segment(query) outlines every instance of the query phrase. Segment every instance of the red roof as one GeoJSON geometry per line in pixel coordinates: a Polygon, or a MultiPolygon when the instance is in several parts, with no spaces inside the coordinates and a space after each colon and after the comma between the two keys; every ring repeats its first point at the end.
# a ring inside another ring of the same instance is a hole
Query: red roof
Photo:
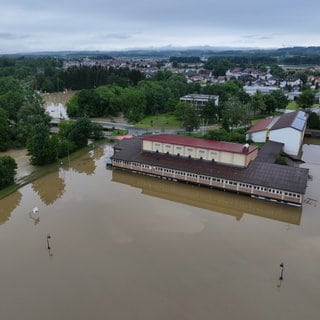
{"type": "Polygon", "coordinates": [[[249,146],[249,150],[245,152],[244,145],[242,144],[227,142],[213,140],[196,138],[176,135],[166,134],[160,134],[158,135],[151,135],[142,137],[142,140],[152,141],[157,142],[173,144],[177,145],[194,147],[212,150],[216,150],[234,153],[238,153],[242,154],[244,153],[248,154],[256,150],[258,148],[255,146],[249,146]]]}
{"type": "Polygon", "coordinates": [[[247,132],[248,133],[250,133],[262,131],[268,129],[268,127],[274,119],[275,118],[266,118],[256,122],[247,132]]]}

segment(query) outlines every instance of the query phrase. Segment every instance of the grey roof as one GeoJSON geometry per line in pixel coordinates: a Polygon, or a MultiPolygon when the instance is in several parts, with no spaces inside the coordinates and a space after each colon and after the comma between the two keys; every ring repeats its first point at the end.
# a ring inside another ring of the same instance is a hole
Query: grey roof
{"type": "Polygon", "coordinates": [[[282,115],[281,115],[276,123],[272,126],[271,130],[276,130],[291,127],[297,130],[302,131],[303,131],[306,125],[307,121],[307,116],[305,112],[301,111],[295,111],[293,112],[286,113],[282,115]]]}
{"type": "Polygon", "coordinates": [[[255,160],[256,161],[262,162],[275,163],[275,161],[279,155],[283,152],[284,143],[275,142],[275,141],[268,140],[261,148],[259,151],[258,155],[255,160]]]}
{"type": "Polygon", "coordinates": [[[304,194],[306,188],[308,176],[308,169],[281,165],[253,160],[247,168],[241,168],[218,164],[214,162],[202,160],[198,160],[173,156],[165,154],[146,152],[142,151],[141,142],[139,136],[131,139],[123,139],[115,148],[115,153],[112,158],[117,160],[132,161],[171,169],[184,171],[226,179],[251,184],[260,185],[266,187],[304,194]]]}

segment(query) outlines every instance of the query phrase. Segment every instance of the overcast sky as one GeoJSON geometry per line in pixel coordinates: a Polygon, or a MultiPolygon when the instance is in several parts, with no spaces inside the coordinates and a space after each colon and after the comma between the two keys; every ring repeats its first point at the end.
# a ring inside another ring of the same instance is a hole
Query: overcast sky
{"type": "Polygon", "coordinates": [[[136,48],[147,48],[167,46],[193,46],[254,47],[269,48],[300,45],[301,46],[320,46],[320,0],[293,1],[289,0],[270,0],[266,1],[256,0],[146,0],[89,0],[85,1],[79,0],[9,0],[1,1],[0,12],[0,54],[21,52],[71,50],[112,50],[136,48]]]}

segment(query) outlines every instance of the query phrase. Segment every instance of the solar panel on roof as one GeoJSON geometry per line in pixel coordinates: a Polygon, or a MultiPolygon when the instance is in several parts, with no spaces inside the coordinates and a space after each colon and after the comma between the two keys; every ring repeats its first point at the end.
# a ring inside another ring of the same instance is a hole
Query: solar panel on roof
{"type": "Polygon", "coordinates": [[[296,118],[299,118],[305,120],[306,117],[304,112],[303,111],[299,111],[296,118]]]}
{"type": "Polygon", "coordinates": [[[292,124],[292,127],[298,130],[302,131],[305,125],[305,120],[300,118],[295,118],[292,124]]]}

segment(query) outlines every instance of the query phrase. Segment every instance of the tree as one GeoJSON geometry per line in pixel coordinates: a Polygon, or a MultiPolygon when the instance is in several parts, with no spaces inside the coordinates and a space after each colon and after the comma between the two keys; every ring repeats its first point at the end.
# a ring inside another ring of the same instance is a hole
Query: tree
{"type": "Polygon", "coordinates": [[[186,105],[184,112],[182,116],[182,126],[187,132],[191,132],[195,129],[198,129],[200,124],[200,120],[199,115],[197,111],[194,107],[190,105],[186,105]]]}
{"type": "Polygon", "coordinates": [[[49,127],[50,119],[49,115],[45,113],[45,109],[43,106],[43,102],[40,96],[36,93],[31,90],[27,90],[25,97],[25,101],[23,105],[18,112],[17,117],[17,123],[13,130],[14,132],[15,146],[20,147],[25,146],[28,139],[32,130],[36,124],[42,124],[49,127]]]}
{"type": "Polygon", "coordinates": [[[299,107],[304,109],[309,108],[314,104],[315,97],[314,92],[310,89],[305,89],[298,98],[297,101],[297,103],[299,107]]]}
{"type": "Polygon", "coordinates": [[[8,119],[8,115],[6,111],[4,109],[0,108],[0,151],[6,151],[9,145],[10,139],[10,129],[8,119]]]}
{"type": "Polygon", "coordinates": [[[71,97],[71,98],[67,103],[66,105],[67,109],[67,113],[69,117],[78,117],[80,114],[78,100],[78,94],[76,94],[71,97]]]}
{"type": "Polygon", "coordinates": [[[123,112],[126,117],[127,117],[128,121],[134,123],[139,121],[144,117],[146,108],[146,100],[144,92],[140,90],[133,88],[127,88],[124,90],[123,99],[123,112]]]}
{"type": "Polygon", "coordinates": [[[201,119],[202,117],[203,122],[207,125],[212,122],[217,118],[218,114],[218,108],[213,100],[209,100],[208,102],[203,105],[200,111],[201,119]]]}
{"type": "Polygon", "coordinates": [[[35,125],[32,129],[31,134],[28,140],[27,145],[28,152],[31,157],[31,164],[36,165],[42,165],[46,164],[51,163],[57,160],[58,150],[58,138],[54,135],[50,137],[50,132],[49,127],[42,123],[35,125]]]}
{"type": "Polygon", "coordinates": [[[88,139],[90,138],[99,139],[103,137],[102,128],[101,126],[94,123],[88,118],[87,117],[83,117],[78,119],[74,122],[71,123],[65,131],[66,137],[68,140],[76,146],[76,148],[80,148],[85,147],[88,143],[88,139]]]}
{"type": "Polygon", "coordinates": [[[235,127],[242,126],[248,126],[250,117],[249,112],[249,106],[241,103],[238,98],[233,97],[228,100],[228,101],[224,103],[223,110],[223,128],[227,130],[228,131],[233,128],[235,127]]]}
{"type": "Polygon", "coordinates": [[[311,112],[308,118],[307,123],[308,127],[312,129],[320,129],[320,118],[315,112],[311,112]]]}
{"type": "Polygon", "coordinates": [[[183,101],[179,101],[176,105],[174,113],[175,117],[179,120],[182,120],[183,118],[183,116],[188,105],[187,103],[183,101]]]}
{"type": "Polygon", "coordinates": [[[23,104],[25,99],[23,90],[20,84],[17,80],[12,77],[2,77],[0,80],[0,108],[4,109],[8,112],[8,116],[9,120],[17,121],[17,114],[19,110],[23,104]]]}
{"type": "Polygon", "coordinates": [[[266,113],[270,114],[276,111],[276,109],[284,109],[286,108],[288,104],[288,100],[281,90],[275,90],[268,94],[263,95],[263,99],[266,107],[266,113]]]}
{"type": "Polygon", "coordinates": [[[260,113],[264,113],[266,110],[266,106],[264,100],[263,95],[261,91],[257,90],[255,94],[251,97],[251,107],[254,113],[255,114],[258,110],[260,113]]]}
{"type": "Polygon", "coordinates": [[[79,92],[77,102],[78,102],[79,110],[79,116],[98,117],[103,115],[103,106],[101,105],[99,96],[94,89],[84,89],[79,92]]]}
{"type": "Polygon", "coordinates": [[[8,156],[3,156],[1,157],[0,158],[0,189],[2,189],[14,183],[14,178],[16,173],[17,165],[15,161],[12,157],[8,156]]]}

